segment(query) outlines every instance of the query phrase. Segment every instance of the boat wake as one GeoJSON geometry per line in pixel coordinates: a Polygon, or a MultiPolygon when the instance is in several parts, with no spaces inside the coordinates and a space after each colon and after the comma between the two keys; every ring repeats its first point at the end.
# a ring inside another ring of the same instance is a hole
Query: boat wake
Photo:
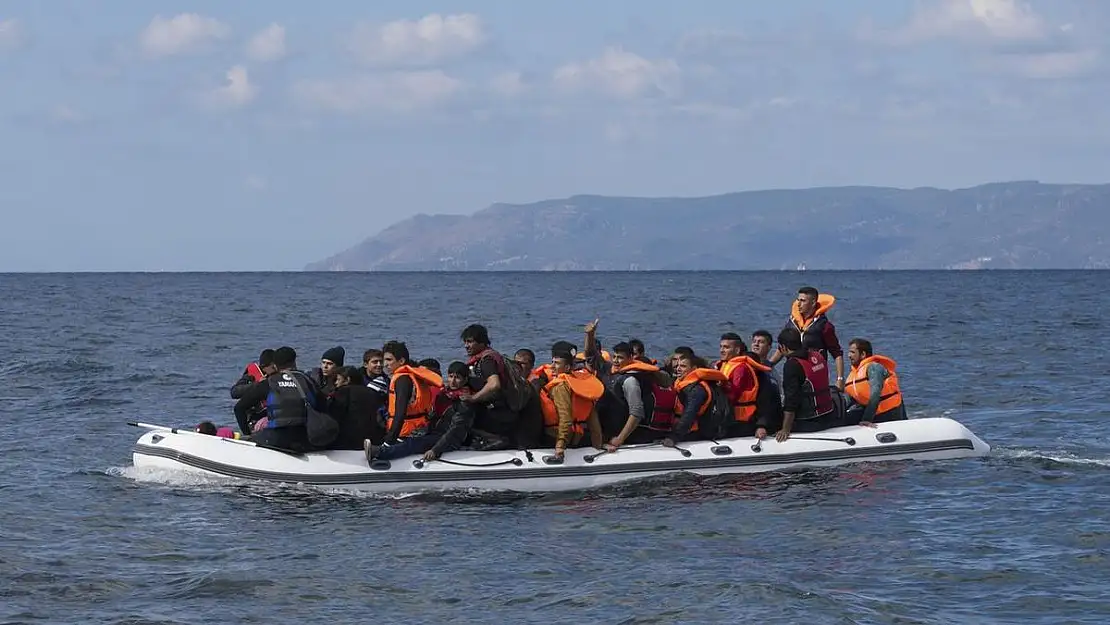
{"type": "Polygon", "coordinates": [[[995,457],[1002,462],[1030,462],[1044,466],[1053,467],[1058,465],[1103,468],[1110,468],[1110,457],[1095,458],[1082,456],[1073,452],[1063,450],[1051,451],[1033,449],[994,447],[995,457]]]}

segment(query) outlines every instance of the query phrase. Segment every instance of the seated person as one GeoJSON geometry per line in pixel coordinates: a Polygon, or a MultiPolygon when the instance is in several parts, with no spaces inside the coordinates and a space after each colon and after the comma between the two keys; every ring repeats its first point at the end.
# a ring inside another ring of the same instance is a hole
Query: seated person
{"type": "Polygon", "coordinates": [[[336,377],[336,388],[328,397],[326,412],[334,418],[339,426],[339,433],[335,441],[329,445],[328,449],[355,450],[363,449],[364,440],[369,439],[379,445],[384,439],[385,431],[381,421],[377,417],[377,413],[385,405],[381,396],[363,384],[364,377],[361,370],[355,367],[344,367],[338,370],[336,377]]]}
{"type": "Polygon", "coordinates": [[[573,371],[575,356],[568,350],[561,350],[552,357],[553,379],[540,390],[540,401],[543,417],[544,433],[549,442],[554,442],[555,457],[562,458],[567,447],[577,447],[584,437],[587,426],[594,447],[601,449],[604,441],[596,406],[604,391],[604,386],[597,377],[585,370],[573,371]]]}
{"type": "Polygon", "coordinates": [[[720,371],[710,367],[706,361],[698,356],[676,351],[673,363],[677,380],[674,387],[677,394],[675,408],[676,420],[671,430],[662,441],[664,446],[672,446],[684,440],[697,440],[704,437],[714,438],[719,437],[731,415],[731,408],[723,386],[729,379],[720,371]]]}
{"type": "Polygon", "coordinates": [[[874,354],[871,342],[865,339],[858,338],[850,340],[848,352],[851,368],[845,388],[845,392],[851,400],[844,423],[871,426],[876,423],[907,419],[906,413],[896,371],[897,362],[887,357],[874,354]]]}
{"type": "Polygon", "coordinates": [[[816,432],[840,425],[839,413],[830,388],[826,359],[820,351],[803,347],[801,334],[796,328],[785,328],[779,333],[777,358],[785,361],[782,374],[783,410],[783,421],[781,429],[776,433],[776,441],[785,442],[792,432],[816,432]]]}
{"type": "Polygon", "coordinates": [[[425,461],[435,460],[446,453],[460,449],[468,437],[473,423],[474,413],[473,407],[461,399],[472,392],[468,389],[469,369],[465,363],[457,361],[449,364],[445,389],[437,396],[429,421],[427,433],[407,438],[396,444],[390,446],[370,445],[366,450],[368,463],[376,459],[389,460],[422,453],[425,461]]]}

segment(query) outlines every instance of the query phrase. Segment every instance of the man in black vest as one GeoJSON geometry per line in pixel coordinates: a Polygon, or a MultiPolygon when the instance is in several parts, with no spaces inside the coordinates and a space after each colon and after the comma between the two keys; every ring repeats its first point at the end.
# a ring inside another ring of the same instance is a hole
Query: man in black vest
{"type": "Polygon", "coordinates": [[[817,350],[807,349],[803,346],[800,333],[794,328],[785,328],[778,336],[779,349],[776,356],[785,360],[782,377],[783,400],[782,405],[783,415],[782,426],[775,436],[778,442],[785,442],[792,432],[816,432],[840,425],[839,416],[829,383],[826,361],[817,350]]]}
{"type": "Polygon", "coordinates": [[[255,424],[251,440],[257,443],[298,451],[306,451],[310,449],[306,427],[308,418],[306,403],[319,411],[324,409],[323,400],[318,390],[305,374],[296,368],[296,351],[290,347],[281,347],[274,352],[274,361],[277,371],[244,391],[235,406],[236,419],[244,418],[250,407],[264,400],[267,406],[267,416],[255,424]]]}

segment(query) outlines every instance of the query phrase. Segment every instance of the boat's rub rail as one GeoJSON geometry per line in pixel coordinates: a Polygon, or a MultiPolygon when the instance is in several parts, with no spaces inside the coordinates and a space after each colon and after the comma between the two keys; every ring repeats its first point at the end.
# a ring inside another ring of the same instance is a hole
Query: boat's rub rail
{"type": "Polygon", "coordinates": [[[579,476],[584,477],[618,474],[637,474],[719,468],[737,468],[776,465],[788,466],[808,463],[862,460],[881,460],[885,457],[975,449],[974,442],[968,438],[897,444],[885,432],[877,434],[883,446],[847,446],[828,450],[791,453],[732,455],[732,449],[726,445],[717,445],[716,455],[702,458],[679,458],[674,460],[612,464],[552,465],[528,457],[529,462],[508,460],[495,467],[458,468],[446,463],[413,465],[413,469],[396,469],[381,465],[358,472],[323,474],[277,472],[225,464],[160,445],[135,443],[134,454],[166,459],[209,472],[236,478],[316,485],[344,485],[386,483],[428,483],[447,484],[459,482],[496,480],[521,480],[579,476]]]}

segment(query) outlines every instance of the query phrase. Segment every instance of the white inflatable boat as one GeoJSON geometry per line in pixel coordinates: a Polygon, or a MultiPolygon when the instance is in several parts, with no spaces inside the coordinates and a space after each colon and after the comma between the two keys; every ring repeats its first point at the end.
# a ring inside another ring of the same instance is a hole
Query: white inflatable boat
{"type": "Polygon", "coordinates": [[[875,427],[847,426],[812,434],[795,434],[782,444],[769,437],[761,441],[752,438],[689,442],[671,448],[656,444],[623,447],[610,454],[590,448],[568,450],[561,464],[555,461],[549,448],[520,451],[456,451],[428,463],[416,456],[368,464],[362,451],[328,451],[300,454],[261,447],[252,443],[149,424],[131,423],[147,430],[134,445],[133,460],[135,467],[152,467],[279,483],[290,483],[360,491],[405,493],[470,489],[494,491],[547,492],[587,489],[677,472],[711,475],[749,473],[894,460],[941,460],[987,456],[991,447],[958,422],[947,418],[921,418],[882,424],[875,427]]]}

